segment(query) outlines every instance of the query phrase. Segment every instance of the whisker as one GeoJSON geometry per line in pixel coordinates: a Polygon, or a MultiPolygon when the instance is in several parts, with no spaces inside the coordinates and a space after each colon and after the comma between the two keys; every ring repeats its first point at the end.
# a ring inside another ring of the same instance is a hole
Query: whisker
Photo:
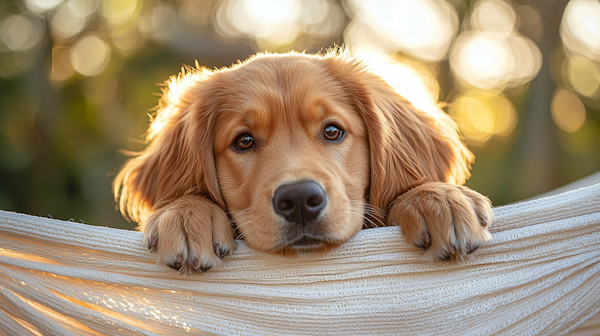
{"type": "Polygon", "coordinates": [[[236,238],[234,239],[238,240],[242,239],[249,233],[255,230],[255,229],[250,228],[252,229],[250,229],[245,232],[240,232],[236,238]]]}
{"type": "Polygon", "coordinates": [[[371,223],[374,227],[381,227],[375,223],[363,214],[358,213],[351,211],[349,211],[350,213],[358,216],[366,220],[371,223]]]}
{"type": "Polygon", "coordinates": [[[360,205],[364,206],[365,210],[365,211],[369,211],[372,214],[377,214],[383,216],[385,215],[386,211],[369,203],[365,201],[364,202],[358,201],[352,201],[351,199],[351,203],[352,203],[355,205],[360,205]]]}
{"type": "MultiPolygon", "coordinates": [[[[380,223],[382,227],[387,225],[377,216],[379,214],[370,213],[372,212],[365,211],[365,214],[370,215],[371,215],[371,217],[375,219],[378,223],[380,223]]],[[[379,225],[378,226],[379,228],[379,225]]]]}
{"type": "MultiPolygon", "coordinates": [[[[249,207],[245,209],[238,212],[236,215],[231,217],[231,222],[233,222],[233,223],[243,214],[250,210],[253,207],[249,207]]],[[[229,212],[230,217],[232,213],[233,212],[229,212]]]]}
{"type": "Polygon", "coordinates": [[[248,221],[247,221],[241,224],[236,226],[236,227],[238,230],[244,226],[253,222],[252,220],[248,221]]]}
{"type": "Polygon", "coordinates": [[[357,201],[350,200],[351,205],[356,207],[363,206],[364,212],[361,216],[371,223],[374,227],[383,227],[387,225],[378,217],[385,217],[385,211],[377,207],[365,202],[357,201]],[[374,222],[364,215],[369,215],[375,219],[377,223],[374,222]]]}

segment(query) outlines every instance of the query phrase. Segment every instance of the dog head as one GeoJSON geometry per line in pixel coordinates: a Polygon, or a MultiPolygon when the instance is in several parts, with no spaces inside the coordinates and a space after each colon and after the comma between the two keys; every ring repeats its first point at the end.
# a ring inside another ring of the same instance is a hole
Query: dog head
{"type": "Polygon", "coordinates": [[[367,223],[376,226],[384,221],[384,211],[397,196],[416,184],[426,181],[444,181],[461,184],[467,177],[471,155],[461,143],[451,120],[442,111],[435,117],[418,111],[380,78],[367,71],[362,63],[340,51],[324,55],[287,54],[283,55],[258,55],[243,63],[221,70],[191,69],[170,80],[147,136],[150,144],[146,150],[127,162],[115,181],[114,191],[123,213],[137,221],[178,197],[188,194],[202,194],[214,201],[229,213],[239,233],[251,248],[267,252],[294,255],[327,250],[350,239],[367,223]]]}

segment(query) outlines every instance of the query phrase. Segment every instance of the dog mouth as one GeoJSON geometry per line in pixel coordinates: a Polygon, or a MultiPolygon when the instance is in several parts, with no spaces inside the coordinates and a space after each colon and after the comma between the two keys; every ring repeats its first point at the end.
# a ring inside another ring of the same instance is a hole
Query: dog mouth
{"type": "Polygon", "coordinates": [[[288,244],[289,247],[303,249],[308,249],[321,247],[322,245],[326,244],[326,241],[322,239],[311,237],[305,235],[301,237],[288,244]]]}

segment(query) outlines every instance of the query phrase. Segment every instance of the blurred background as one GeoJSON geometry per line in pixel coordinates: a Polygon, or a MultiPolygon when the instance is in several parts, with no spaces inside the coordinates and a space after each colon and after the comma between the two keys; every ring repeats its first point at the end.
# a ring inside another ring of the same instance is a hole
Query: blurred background
{"type": "Polygon", "coordinates": [[[111,193],[111,181],[126,158],[119,150],[142,150],[141,138],[149,122],[148,115],[157,102],[161,84],[184,65],[198,63],[209,68],[228,66],[258,51],[286,52],[290,50],[318,52],[337,45],[353,48],[372,63],[372,68],[418,107],[427,111],[438,101],[457,122],[467,143],[477,158],[467,185],[489,196],[496,206],[538,195],[600,170],[600,1],[596,0],[370,0],[18,0],[0,1],[0,209],[121,228],[133,228],[135,224],[126,222],[116,210],[111,193]]]}

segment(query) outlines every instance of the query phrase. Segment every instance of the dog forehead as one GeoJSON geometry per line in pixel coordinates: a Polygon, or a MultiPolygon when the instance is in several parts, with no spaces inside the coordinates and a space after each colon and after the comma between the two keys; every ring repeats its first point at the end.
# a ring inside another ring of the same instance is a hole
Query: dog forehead
{"type": "Polygon", "coordinates": [[[342,86],[323,68],[311,60],[290,56],[292,57],[264,57],[241,66],[228,74],[231,79],[224,102],[227,106],[226,110],[232,110],[243,115],[237,118],[249,119],[254,124],[274,124],[281,120],[290,121],[302,121],[306,123],[322,118],[327,109],[325,106],[345,96],[342,86]]]}

